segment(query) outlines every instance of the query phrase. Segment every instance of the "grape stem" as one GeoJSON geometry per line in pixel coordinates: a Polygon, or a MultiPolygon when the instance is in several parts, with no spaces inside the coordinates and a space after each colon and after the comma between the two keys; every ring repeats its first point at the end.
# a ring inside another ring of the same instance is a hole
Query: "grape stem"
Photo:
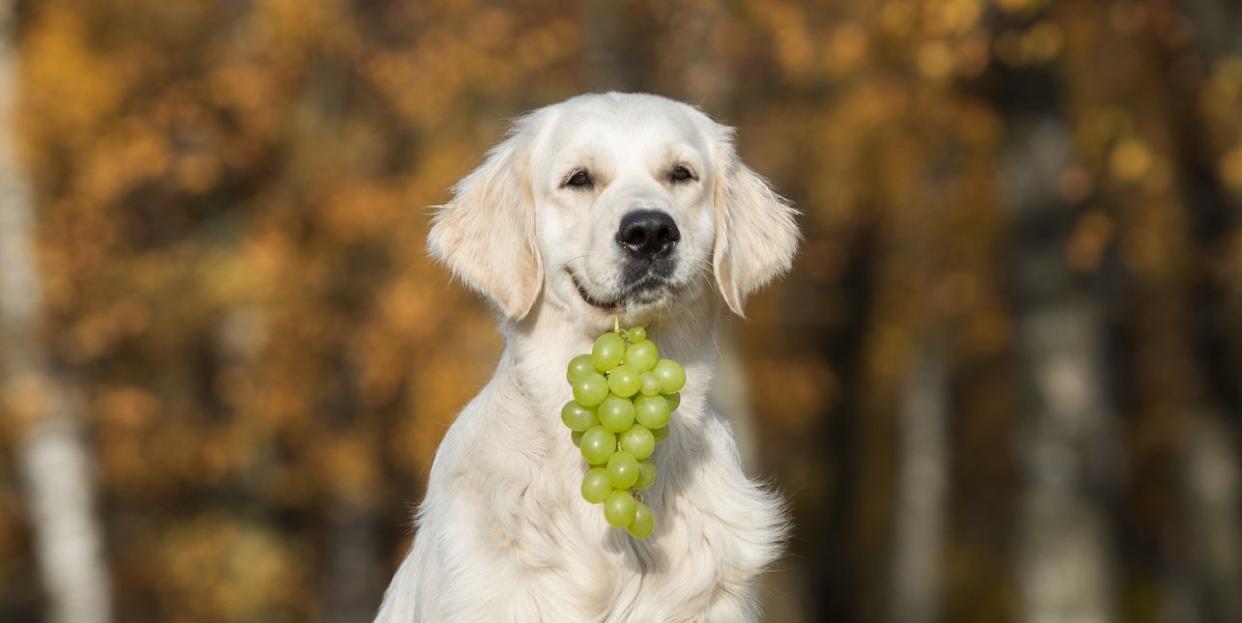
{"type": "Polygon", "coordinates": [[[619,317],[618,315],[614,315],[614,332],[618,333],[619,335],[620,331],[619,317]]]}

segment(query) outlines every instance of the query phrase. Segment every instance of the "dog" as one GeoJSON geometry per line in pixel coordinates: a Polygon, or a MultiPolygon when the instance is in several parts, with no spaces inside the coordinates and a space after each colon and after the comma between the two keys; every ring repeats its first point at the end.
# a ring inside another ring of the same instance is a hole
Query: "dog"
{"type": "Polygon", "coordinates": [[[757,577],[780,553],[787,526],[783,502],[772,490],[746,477],[728,423],[705,401],[716,359],[715,330],[729,310],[741,317],[747,296],[790,268],[799,239],[794,208],[737,157],[733,131],[689,105],[655,95],[610,93],[581,95],[521,116],[477,168],[455,185],[450,202],[436,209],[428,239],[428,253],[495,305],[506,344],[493,377],[452,423],[437,450],[424,499],[415,515],[416,539],[385,594],[376,622],[732,622],[758,619],[757,577]],[[559,419],[560,407],[571,397],[564,366],[574,355],[589,352],[594,337],[614,326],[614,316],[625,326],[644,326],[665,355],[684,363],[687,380],[665,442],[653,454],[659,478],[643,495],[658,521],[653,536],[641,541],[605,524],[601,509],[583,500],[578,490],[586,465],[559,419]]]}

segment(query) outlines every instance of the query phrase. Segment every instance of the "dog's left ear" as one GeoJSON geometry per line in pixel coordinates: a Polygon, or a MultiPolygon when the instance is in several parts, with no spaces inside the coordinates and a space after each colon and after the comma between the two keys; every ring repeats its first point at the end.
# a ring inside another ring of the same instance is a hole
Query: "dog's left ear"
{"type": "Polygon", "coordinates": [[[492,299],[507,317],[518,320],[526,316],[537,298],[543,282],[543,267],[536,243],[534,205],[529,179],[529,148],[535,129],[534,114],[515,120],[506,140],[492,148],[479,166],[455,185],[451,202],[437,208],[428,238],[428,252],[448,267],[467,285],[492,299]]]}
{"type": "Polygon", "coordinates": [[[734,129],[717,125],[718,134],[715,151],[718,162],[715,197],[716,209],[716,237],[713,258],[715,278],[722,297],[735,314],[742,317],[746,298],[769,281],[790,268],[799,239],[794,210],[787,200],[777,194],[764,179],[739,160],[733,142],[734,129]]]}

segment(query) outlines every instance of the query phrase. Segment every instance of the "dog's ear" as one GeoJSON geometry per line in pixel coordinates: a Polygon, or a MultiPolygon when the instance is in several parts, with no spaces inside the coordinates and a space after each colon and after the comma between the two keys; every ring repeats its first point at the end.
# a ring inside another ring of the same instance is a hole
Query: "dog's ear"
{"type": "Polygon", "coordinates": [[[543,268],[536,242],[534,205],[529,176],[530,145],[533,139],[535,120],[532,114],[514,121],[506,139],[491,149],[481,164],[454,186],[452,200],[436,209],[428,239],[428,252],[448,267],[467,285],[491,298],[508,318],[517,319],[525,318],[537,298],[543,282],[543,268]]]}
{"type": "Polygon", "coordinates": [[[799,239],[794,210],[787,200],[777,194],[763,178],[739,160],[733,142],[734,129],[718,125],[716,145],[717,171],[715,186],[716,234],[713,256],[715,278],[722,297],[735,314],[742,317],[745,300],[750,294],[790,268],[799,239]]]}

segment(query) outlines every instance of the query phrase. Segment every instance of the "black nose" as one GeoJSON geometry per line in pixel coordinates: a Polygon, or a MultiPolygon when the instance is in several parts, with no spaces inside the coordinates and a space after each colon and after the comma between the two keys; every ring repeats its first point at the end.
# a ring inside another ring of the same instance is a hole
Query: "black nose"
{"type": "Polygon", "coordinates": [[[662,211],[648,210],[639,210],[627,214],[622,218],[617,235],[617,241],[628,254],[639,259],[652,259],[668,255],[680,238],[680,233],[672,217],[662,211]]]}

